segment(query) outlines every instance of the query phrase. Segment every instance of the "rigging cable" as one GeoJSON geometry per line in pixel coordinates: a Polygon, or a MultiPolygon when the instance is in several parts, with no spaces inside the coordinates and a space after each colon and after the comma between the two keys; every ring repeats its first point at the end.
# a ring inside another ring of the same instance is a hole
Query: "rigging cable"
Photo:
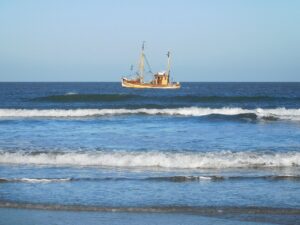
{"type": "Polygon", "coordinates": [[[147,58],[145,54],[144,55],[146,63],[149,68],[149,73],[153,74],[151,67],[147,58]]]}

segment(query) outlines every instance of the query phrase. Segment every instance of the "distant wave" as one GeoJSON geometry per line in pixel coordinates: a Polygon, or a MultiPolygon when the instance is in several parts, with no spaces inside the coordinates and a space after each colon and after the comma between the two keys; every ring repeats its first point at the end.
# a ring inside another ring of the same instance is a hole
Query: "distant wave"
{"type": "Polygon", "coordinates": [[[179,96],[171,97],[171,99],[180,101],[197,102],[213,103],[214,102],[227,103],[232,102],[232,103],[253,102],[263,102],[282,101],[286,101],[290,100],[295,101],[300,100],[300,98],[296,97],[284,97],[264,96],[207,96],[187,95],[182,95],[184,96],[179,96]]]}
{"type": "Polygon", "coordinates": [[[260,102],[283,101],[293,100],[295,101],[300,100],[300,97],[285,97],[263,96],[209,96],[189,95],[167,96],[148,96],[144,95],[124,94],[79,94],[74,92],[70,92],[64,95],[54,95],[39,97],[32,99],[34,101],[57,102],[108,102],[133,100],[161,100],[162,98],[166,101],[191,102],[202,102],[207,103],[212,102],[226,102],[224,103],[233,102],[239,103],[242,102],[260,102]]]}
{"type": "Polygon", "coordinates": [[[64,95],[77,95],[79,93],[75,92],[68,92],[64,95]]]}
{"type": "Polygon", "coordinates": [[[141,181],[164,182],[173,182],[177,183],[192,182],[200,182],[205,181],[219,182],[231,180],[260,180],[277,181],[281,180],[296,181],[300,181],[300,175],[275,175],[253,176],[226,176],[204,175],[199,176],[193,175],[189,176],[183,175],[178,175],[176,176],[164,176],[139,178],[127,177],[108,177],[92,178],[88,177],[70,178],[0,178],[0,183],[41,183],[74,182],[94,182],[117,181],[141,181]]]}
{"type": "Polygon", "coordinates": [[[159,205],[139,207],[140,206],[130,207],[119,207],[99,206],[77,205],[48,204],[44,204],[30,203],[20,202],[0,201],[0,208],[23,208],[28,209],[51,210],[76,211],[87,211],[110,212],[126,212],[143,213],[147,212],[154,213],[184,213],[214,216],[230,215],[247,214],[259,215],[259,214],[282,215],[300,215],[300,208],[280,208],[276,207],[246,206],[185,206],[161,206],[159,205]]]}
{"type": "Polygon", "coordinates": [[[109,152],[105,151],[91,152],[93,151],[85,152],[18,152],[0,151],[0,163],[5,164],[28,164],[41,165],[70,166],[88,166],[111,167],[122,167],[133,168],[137,167],[160,168],[179,168],[186,169],[209,168],[215,169],[222,168],[252,168],[285,167],[291,167],[300,166],[300,152],[296,152],[292,151],[288,152],[271,152],[267,153],[257,152],[233,152],[229,151],[196,153],[164,152],[139,152],[117,151],[109,152]]]}
{"type": "Polygon", "coordinates": [[[65,182],[70,181],[73,179],[71,178],[0,178],[0,183],[13,182],[17,182],[34,183],[42,183],[59,182],[65,182]]]}
{"type": "Polygon", "coordinates": [[[42,97],[40,97],[32,99],[34,101],[57,102],[104,102],[117,101],[121,101],[143,97],[138,95],[124,94],[79,94],[72,92],[70,92],[64,95],[54,95],[42,97]]]}
{"type": "Polygon", "coordinates": [[[300,121],[300,109],[290,109],[282,108],[266,109],[258,108],[254,109],[232,108],[213,108],[191,107],[184,107],[180,108],[171,108],[159,109],[155,108],[149,109],[150,108],[128,109],[123,108],[115,109],[0,109],[0,118],[11,117],[88,117],[107,116],[135,114],[157,115],[180,116],[197,116],[195,117],[208,116],[218,115],[227,116],[235,116],[249,118],[253,119],[254,118],[270,120],[274,120],[278,119],[287,120],[300,121]]]}
{"type": "Polygon", "coordinates": [[[217,181],[238,180],[263,180],[276,181],[283,180],[296,181],[300,181],[300,175],[275,175],[255,176],[213,176],[215,175],[205,176],[207,175],[198,176],[192,175],[194,176],[180,176],[160,177],[151,177],[144,179],[147,180],[158,181],[179,182],[191,182],[212,181],[217,181]]]}

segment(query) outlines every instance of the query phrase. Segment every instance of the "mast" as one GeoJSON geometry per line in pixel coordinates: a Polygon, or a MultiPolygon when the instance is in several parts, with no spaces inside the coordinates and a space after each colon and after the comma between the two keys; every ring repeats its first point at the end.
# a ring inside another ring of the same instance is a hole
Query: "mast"
{"type": "Polygon", "coordinates": [[[142,48],[141,57],[140,55],[139,70],[139,74],[141,81],[142,83],[144,79],[144,57],[145,59],[144,51],[144,47],[145,41],[143,41],[142,48]]]}
{"type": "Polygon", "coordinates": [[[170,76],[170,51],[167,52],[167,58],[168,56],[167,61],[167,72],[168,82],[169,84],[170,76]]]}

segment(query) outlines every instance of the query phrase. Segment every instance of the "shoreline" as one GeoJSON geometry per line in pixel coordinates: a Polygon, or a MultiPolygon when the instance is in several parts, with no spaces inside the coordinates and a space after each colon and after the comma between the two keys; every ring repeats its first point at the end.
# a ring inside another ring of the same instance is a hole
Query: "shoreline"
{"type": "Polygon", "coordinates": [[[288,215],[300,215],[300,208],[285,208],[269,207],[247,206],[175,206],[134,206],[122,207],[104,206],[82,205],[72,205],[31,203],[21,202],[0,201],[0,208],[28,209],[39,210],[63,211],[67,211],[98,212],[112,212],[145,213],[182,213],[202,215],[215,215],[238,214],[265,214],[288,215]]]}
{"type": "Polygon", "coordinates": [[[31,224],[46,225],[52,224],[59,225],[78,225],[87,224],[94,225],[98,224],[105,225],[121,225],[125,224],[140,225],[156,224],[175,225],[211,224],[218,225],[255,225],[262,224],[267,225],[278,224],[282,225],[299,224],[300,215],[259,214],[231,213],[224,215],[202,215],[190,213],[181,213],[163,212],[159,213],[151,212],[142,212],[98,211],[69,211],[47,210],[16,208],[0,208],[0,225],[33,225],[31,224]]]}

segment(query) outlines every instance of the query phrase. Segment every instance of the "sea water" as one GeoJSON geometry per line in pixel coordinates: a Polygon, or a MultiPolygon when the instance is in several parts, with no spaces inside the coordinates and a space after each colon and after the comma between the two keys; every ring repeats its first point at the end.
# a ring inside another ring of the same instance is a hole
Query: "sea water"
{"type": "Polygon", "coordinates": [[[122,88],[119,83],[0,83],[0,208],[0,224],[52,224],[53,220],[57,224],[126,224],[135,222],[135,224],[158,224],[162,221],[167,224],[261,224],[300,224],[300,83],[182,83],[182,88],[178,90],[139,90],[122,88]],[[76,218],[81,215],[82,221],[76,218]]]}

